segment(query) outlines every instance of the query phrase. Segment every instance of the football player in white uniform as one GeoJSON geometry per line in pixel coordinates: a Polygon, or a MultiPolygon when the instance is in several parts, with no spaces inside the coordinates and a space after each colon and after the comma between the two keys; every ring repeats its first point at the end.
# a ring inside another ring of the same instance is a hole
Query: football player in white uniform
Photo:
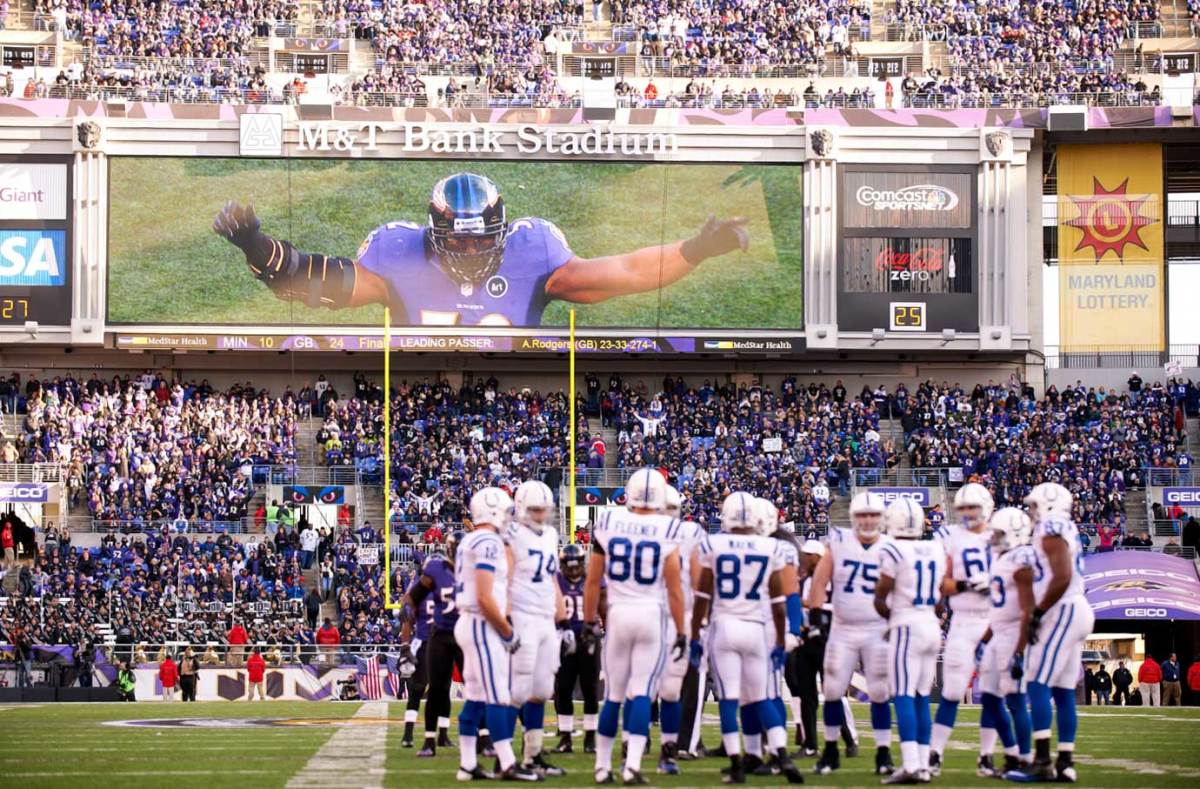
{"type": "MultiPolygon", "coordinates": [[[[661,731],[661,751],[657,771],[662,774],[678,774],[678,740],[682,717],[681,689],[689,666],[688,660],[669,661],[662,673],[657,690],[659,701],[659,723],[661,731]]],[[[689,623],[693,602],[693,590],[699,578],[700,568],[696,560],[699,544],[704,535],[703,529],[696,523],[689,521],[681,521],[676,537],[679,547],[681,578],[684,600],[684,621],[689,623]]],[[[664,497],[663,512],[670,517],[679,519],[682,507],[682,498],[678,490],[667,484],[664,497]]],[[[667,642],[673,644],[677,636],[672,620],[668,618],[667,642]]]]}
{"type": "MultiPolygon", "coordinates": [[[[506,540],[512,559],[511,597],[513,626],[520,636],[521,644],[512,659],[512,688],[513,704],[519,711],[524,730],[523,766],[549,776],[562,776],[566,771],[547,762],[542,754],[545,702],[554,695],[554,680],[560,661],[560,638],[556,623],[565,619],[565,608],[556,578],[559,549],[559,534],[547,525],[554,503],[552,491],[542,481],[530,480],[519,485],[514,495],[516,518],[508,529],[506,540]]],[[[573,638],[570,629],[565,634],[573,638]]]]}
{"type": "Polygon", "coordinates": [[[1019,509],[1010,507],[995,512],[989,523],[990,547],[992,555],[990,593],[992,608],[988,628],[978,649],[980,684],[983,708],[990,713],[1004,748],[1005,764],[1003,770],[995,770],[990,753],[984,754],[977,771],[980,777],[998,777],[1009,771],[1021,769],[1022,763],[1031,761],[1031,731],[1029,715],[1024,695],[1025,624],[1034,606],[1033,580],[1036,557],[1029,543],[1032,527],[1029,517],[1019,509]]]}
{"type": "Polygon", "coordinates": [[[883,548],[891,541],[882,532],[883,499],[873,492],[860,492],[850,502],[851,529],[830,528],[828,550],[818,563],[805,605],[811,612],[823,608],[827,588],[832,583],[832,619],[825,651],[823,673],[825,746],[815,769],[818,774],[829,774],[840,767],[838,740],[845,717],[843,699],[854,671],[861,661],[871,704],[871,719],[876,748],[876,773],[886,775],[893,771],[893,763],[890,755],[891,725],[888,686],[888,646],[885,640],[887,621],[876,612],[873,604],[883,548]]]}
{"type": "MultiPolygon", "coordinates": [[[[939,527],[934,533],[945,546],[947,570],[941,591],[947,599],[951,614],[950,628],[944,645],[940,701],[935,716],[931,741],[930,769],[933,776],[940,775],[942,755],[953,730],[959,704],[970,684],[975,667],[974,653],[987,627],[991,604],[988,597],[989,574],[988,523],[994,508],[993,498],[985,486],[968,482],[955,493],[954,510],[959,523],[939,527]]],[[[994,748],[996,732],[990,713],[984,710],[980,722],[981,761],[984,753],[990,754],[994,748]]]]}
{"type": "Polygon", "coordinates": [[[699,633],[712,605],[707,646],[719,705],[723,746],[732,763],[725,782],[745,783],[746,774],[740,754],[737,718],[739,708],[752,710],[753,718],[766,731],[774,768],[785,774],[790,782],[803,783],[803,777],[788,758],[786,724],[768,697],[768,689],[785,660],[786,613],[781,572],[784,565],[783,543],[760,534],[762,504],[748,493],[734,492],[722,502],[721,533],[703,538],[699,559],[703,568],[691,624],[690,661],[698,665],[704,652],[699,633]],[[769,640],[763,637],[768,617],[772,618],[769,640]]]}
{"type": "Polygon", "coordinates": [[[1047,482],[1035,487],[1025,499],[1034,527],[1033,547],[1036,559],[1034,574],[1035,607],[1026,626],[1027,641],[1026,670],[1035,752],[1034,763],[1026,775],[1036,780],[1072,782],[1077,780],[1073,759],[1077,722],[1075,688],[1084,642],[1094,626],[1094,616],[1084,594],[1082,550],[1076,526],[1071,517],[1073,496],[1059,483],[1047,482]],[[1056,710],[1058,727],[1058,753],[1056,762],[1051,762],[1051,724],[1056,710]]]}
{"type": "Polygon", "coordinates": [[[516,716],[511,694],[511,656],[520,646],[520,639],[508,619],[509,558],[501,534],[507,530],[513,513],[513,501],[502,489],[489,487],[480,490],[472,497],[469,508],[474,530],[464,537],[457,551],[455,570],[456,602],[460,615],[455,627],[455,637],[464,654],[463,674],[465,703],[460,713],[460,766],[456,777],[462,781],[489,779],[491,775],[478,766],[476,753],[476,740],[481,722],[486,721],[504,780],[540,781],[539,774],[517,764],[512,745],[516,716]]]}
{"type": "Polygon", "coordinates": [[[923,540],[925,516],[921,505],[909,498],[900,498],[889,505],[884,517],[886,531],[891,540],[883,547],[880,568],[880,579],[874,593],[874,606],[879,615],[887,620],[889,684],[893,699],[901,744],[902,768],[881,780],[885,785],[929,782],[929,745],[932,726],[929,699],[935,676],[941,637],[939,617],[935,609],[940,602],[942,583],[946,570],[946,552],[939,540],[923,540]]]}
{"type": "Polygon", "coordinates": [[[607,634],[604,645],[605,699],[598,724],[595,772],[596,783],[612,783],[611,759],[622,703],[629,740],[622,777],[625,784],[645,783],[640,767],[649,736],[651,700],[668,660],[686,660],[687,639],[683,615],[684,606],[678,538],[682,522],[663,513],[666,482],[656,469],[642,469],[634,473],[625,485],[627,511],[607,510],[595,527],[584,594],[584,636],[590,642],[600,639],[601,630],[598,615],[602,579],[607,583],[607,634]],[[667,641],[668,618],[673,619],[678,635],[673,645],[667,641]]]}

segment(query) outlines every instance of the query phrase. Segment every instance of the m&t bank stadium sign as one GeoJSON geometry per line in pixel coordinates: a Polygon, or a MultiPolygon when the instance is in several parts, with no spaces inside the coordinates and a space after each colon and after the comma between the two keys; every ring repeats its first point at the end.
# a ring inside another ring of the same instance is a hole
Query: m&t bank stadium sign
{"type": "Polygon", "coordinates": [[[674,133],[619,133],[595,128],[588,131],[571,131],[527,125],[519,126],[515,132],[494,128],[442,129],[413,124],[364,123],[357,127],[328,123],[300,123],[299,129],[298,151],[345,152],[345,153],[378,151],[381,145],[397,145],[404,153],[473,154],[502,154],[513,151],[524,154],[542,153],[567,156],[579,155],[596,156],[606,155],[639,156],[674,153],[678,145],[674,133]]]}

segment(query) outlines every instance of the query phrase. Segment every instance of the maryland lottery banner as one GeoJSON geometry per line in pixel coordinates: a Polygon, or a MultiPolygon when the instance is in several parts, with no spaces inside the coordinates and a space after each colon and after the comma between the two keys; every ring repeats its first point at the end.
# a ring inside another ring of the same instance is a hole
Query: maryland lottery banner
{"type": "Polygon", "coordinates": [[[1162,350],[1165,341],[1164,310],[1163,154],[1160,144],[1063,145],[1058,147],[1058,224],[1060,295],[1060,344],[1065,352],[1090,351],[1112,346],[1136,346],[1142,350],[1162,350]]]}

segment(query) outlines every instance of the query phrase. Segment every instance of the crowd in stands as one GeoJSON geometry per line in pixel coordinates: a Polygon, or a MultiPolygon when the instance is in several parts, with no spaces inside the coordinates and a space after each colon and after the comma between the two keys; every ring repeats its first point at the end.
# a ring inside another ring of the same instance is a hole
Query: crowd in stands
{"type": "Polygon", "coordinates": [[[205,382],[169,382],[152,373],[102,380],[95,374],[84,382],[69,376],[46,381],[30,378],[24,384],[16,373],[0,382],[0,396],[14,406],[20,398],[23,413],[16,436],[5,439],[22,463],[57,463],[65,469],[71,508],[85,505],[92,518],[140,527],[144,524],[181,519],[198,524],[236,521],[246,516],[246,506],[253,493],[251,470],[256,465],[282,465],[295,461],[294,437],[298,408],[294,395],[275,398],[248,383],[218,394],[205,382]]]}
{"type": "Polygon", "coordinates": [[[684,0],[616,0],[611,4],[614,24],[635,26],[640,33],[642,42],[641,57],[706,68],[718,68],[725,65],[754,64],[781,66],[813,64],[823,57],[827,47],[837,54],[849,48],[853,39],[869,37],[871,0],[822,0],[800,4],[774,0],[721,0],[711,3],[695,3],[684,0]]]}
{"type": "Polygon", "coordinates": [[[994,384],[978,385],[969,393],[957,386],[923,384],[910,393],[901,387],[890,397],[902,423],[913,468],[961,468],[964,479],[976,479],[991,488],[998,506],[1018,505],[1033,484],[1049,479],[1067,486],[1075,496],[1075,519],[1081,523],[1122,525],[1125,518],[1124,500],[1126,489],[1146,484],[1144,467],[1190,467],[1192,459],[1183,447],[1184,414],[1195,405],[1196,387],[1171,381],[1165,386],[1160,382],[1136,392],[1121,393],[1077,385],[1061,390],[1051,385],[1042,399],[1033,399],[1032,390],[994,384]]]}
{"type": "MultiPolygon", "coordinates": [[[[832,388],[814,382],[802,387],[792,375],[784,380],[778,393],[766,386],[715,385],[706,379],[698,388],[668,377],[659,392],[652,394],[612,376],[603,392],[597,379],[588,383],[588,408],[602,415],[603,422],[617,430],[618,465],[625,468],[652,466],[670,469],[693,518],[704,524],[715,523],[721,500],[733,490],[747,490],[776,502],[783,521],[824,531],[831,489],[848,492],[852,467],[883,468],[898,461],[895,448],[879,434],[879,412],[874,403],[851,398],[839,380],[832,388]]],[[[585,435],[582,450],[589,450],[585,435]]]]}

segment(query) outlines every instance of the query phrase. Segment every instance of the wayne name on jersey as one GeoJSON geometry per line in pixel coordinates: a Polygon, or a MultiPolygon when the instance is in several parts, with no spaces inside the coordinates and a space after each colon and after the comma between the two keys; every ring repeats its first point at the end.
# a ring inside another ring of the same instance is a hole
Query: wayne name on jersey
{"type": "Polygon", "coordinates": [[[480,285],[461,285],[449,277],[438,264],[426,238],[426,228],[410,222],[392,222],[379,227],[367,237],[357,254],[358,263],[388,282],[393,323],[416,325],[445,325],[540,326],[543,312],[549,302],[545,287],[550,276],[574,256],[564,236],[554,224],[539,218],[522,218],[510,224],[499,270],[480,285]]]}
{"type": "Polygon", "coordinates": [[[769,585],[770,576],[785,565],[784,542],[770,537],[745,534],[720,533],[705,536],[700,545],[699,563],[713,572],[712,617],[717,618],[728,618],[765,623],[771,613],[769,585]]]}

